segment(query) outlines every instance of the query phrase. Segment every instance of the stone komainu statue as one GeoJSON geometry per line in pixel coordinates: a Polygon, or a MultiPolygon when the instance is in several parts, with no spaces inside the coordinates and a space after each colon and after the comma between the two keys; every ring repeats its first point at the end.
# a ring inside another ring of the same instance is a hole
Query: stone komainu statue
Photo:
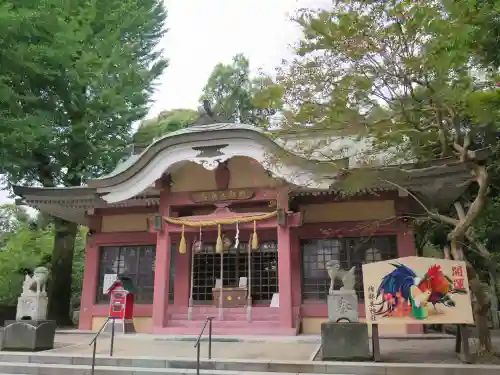
{"type": "Polygon", "coordinates": [[[354,266],[349,270],[344,270],[340,268],[340,263],[336,260],[331,260],[326,263],[326,267],[328,274],[330,278],[330,283],[329,294],[332,294],[334,290],[334,284],[336,279],[341,280],[343,285],[340,290],[350,290],[354,291],[355,283],[355,271],[356,267],[354,266]]]}
{"type": "Polygon", "coordinates": [[[26,275],[23,284],[23,289],[22,296],[33,295],[46,295],[46,285],[48,277],[49,272],[47,268],[43,267],[36,267],[33,272],[33,276],[26,275]]]}

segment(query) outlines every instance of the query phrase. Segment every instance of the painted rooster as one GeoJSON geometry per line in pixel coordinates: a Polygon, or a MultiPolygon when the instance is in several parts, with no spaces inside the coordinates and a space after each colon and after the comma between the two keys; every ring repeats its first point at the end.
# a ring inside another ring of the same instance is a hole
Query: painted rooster
{"type": "Polygon", "coordinates": [[[440,266],[438,264],[431,267],[417,285],[419,289],[423,292],[427,290],[431,292],[428,302],[432,304],[435,310],[439,312],[437,305],[442,304],[449,307],[454,307],[455,303],[451,297],[451,294],[465,294],[467,290],[461,289],[454,289],[452,280],[444,274],[440,266]]]}
{"type": "Polygon", "coordinates": [[[376,314],[384,316],[396,315],[404,304],[412,306],[412,313],[415,317],[420,319],[424,317],[422,307],[429,303],[431,303],[437,312],[437,305],[442,304],[449,307],[454,307],[455,303],[451,297],[451,294],[465,294],[466,290],[454,289],[452,280],[444,274],[440,266],[438,265],[431,266],[423,277],[418,277],[414,271],[405,265],[399,264],[390,264],[395,268],[392,272],[386,275],[382,280],[377,291],[377,299],[382,295],[382,301],[376,314]],[[416,317],[417,313],[421,317],[416,317]]]}
{"type": "Polygon", "coordinates": [[[398,307],[410,300],[410,291],[411,287],[416,285],[418,278],[414,271],[402,264],[396,263],[398,264],[391,264],[395,269],[383,278],[377,290],[377,299],[382,296],[382,301],[379,305],[379,309],[375,314],[385,316],[393,315],[398,307]]]}

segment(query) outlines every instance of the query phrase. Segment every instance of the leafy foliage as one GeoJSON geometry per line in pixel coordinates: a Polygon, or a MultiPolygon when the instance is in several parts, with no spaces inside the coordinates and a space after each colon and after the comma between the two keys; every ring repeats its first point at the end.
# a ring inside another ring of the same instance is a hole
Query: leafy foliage
{"type": "MultiPolygon", "coordinates": [[[[497,1],[374,1],[354,0],[349,2],[333,1],[329,10],[302,10],[296,18],[303,32],[295,58],[281,67],[277,83],[282,86],[285,120],[281,129],[284,133],[304,129],[321,133],[327,131],[365,141],[365,147],[359,150],[361,164],[375,162],[392,165],[399,174],[412,174],[393,166],[400,162],[423,162],[443,157],[468,169],[475,184],[451,211],[439,213],[427,207],[421,207],[427,219],[444,226],[444,230],[435,227],[434,236],[418,236],[423,248],[427,240],[451,247],[451,253],[444,253],[456,259],[464,259],[464,252],[470,244],[474,251],[467,251],[469,283],[475,297],[475,318],[479,333],[481,350],[492,351],[491,338],[488,331],[487,313],[490,301],[480,284],[479,275],[470,265],[476,253],[480,253],[483,261],[491,262],[492,257],[478,236],[480,231],[472,224],[481,217],[488,218],[488,210],[482,213],[489,189],[488,178],[492,168],[486,166],[478,151],[483,147],[498,148],[498,129],[500,109],[500,92],[497,88],[496,65],[498,50],[497,31],[486,28],[497,23],[497,1]]],[[[344,184],[343,189],[354,193],[363,191],[363,186],[372,187],[379,173],[371,167],[340,172],[332,157],[332,170],[344,184]]]]}
{"type": "Polygon", "coordinates": [[[28,224],[23,223],[16,231],[5,244],[4,249],[0,254],[0,272],[2,276],[0,279],[0,303],[8,305],[15,305],[18,297],[21,291],[22,283],[24,276],[26,270],[32,270],[38,266],[48,266],[50,269],[50,256],[53,244],[53,238],[52,227],[42,231],[31,231],[28,224]]]}
{"type": "Polygon", "coordinates": [[[269,117],[275,114],[281,103],[281,99],[276,94],[276,90],[280,90],[279,86],[274,85],[271,79],[265,76],[251,77],[248,58],[241,54],[239,54],[233,57],[232,64],[226,64],[220,63],[215,66],[203,90],[203,94],[201,100],[205,99],[209,100],[212,108],[215,113],[230,122],[235,122],[259,125],[265,124],[269,121],[269,117]],[[272,90],[270,95],[267,89],[272,90]]]}
{"type": "MultiPolygon", "coordinates": [[[[25,273],[39,266],[51,267],[52,250],[54,239],[54,229],[53,224],[45,223],[45,218],[39,214],[33,218],[27,214],[23,207],[8,204],[0,206],[0,236],[3,240],[0,252],[0,297],[0,305],[15,305],[22,288],[22,284],[25,273]]],[[[83,227],[79,230],[76,240],[73,268],[73,306],[77,307],[80,301],[83,277],[83,268],[85,256],[85,241],[87,228],[83,227]]]]}
{"type": "Polygon", "coordinates": [[[375,139],[368,152],[390,151],[392,157],[385,162],[407,158],[427,159],[453,154],[450,144],[456,134],[463,135],[463,130],[455,125],[470,117],[480,116],[484,109],[468,105],[472,92],[489,89],[497,97],[491,77],[473,72],[477,67],[471,66],[468,33],[471,29],[461,24],[450,23],[440,1],[423,2],[419,1],[378,2],[352,1],[348,3],[335,1],[331,11],[304,11],[296,18],[305,33],[297,50],[298,57],[281,68],[278,81],[284,88],[286,106],[286,125],[290,128],[310,125],[319,130],[332,129],[375,139]]]}
{"type": "MultiPolygon", "coordinates": [[[[131,139],[132,122],[139,120],[146,114],[155,83],[167,64],[157,46],[165,31],[164,24],[166,13],[161,0],[130,1],[111,1],[77,0],[63,3],[53,0],[33,0],[20,3],[5,2],[0,5],[0,118],[0,173],[7,175],[9,182],[47,186],[80,186],[84,180],[110,171],[124,154],[125,148],[131,139]]],[[[54,247],[52,255],[52,286],[49,292],[49,314],[61,323],[69,322],[69,307],[71,295],[71,270],[74,243],[77,232],[76,225],[54,218],[54,247]]]]}
{"type": "MultiPolygon", "coordinates": [[[[273,83],[270,78],[263,76],[251,77],[249,66],[249,60],[243,55],[239,54],[234,57],[231,64],[220,63],[216,65],[206,83],[200,101],[208,99],[215,114],[224,119],[231,122],[238,122],[264,126],[268,123],[269,117],[275,114],[282,104],[281,98],[282,92],[280,86],[273,83]]],[[[193,124],[199,117],[199,112],[191,109],[173,109],[161,112],[156,118],[142,121],[133,137],[134,144],[143,147],[147,146],[155,139],[172,132],[193,124]]]]}
{"type": "Polygon", "coordinates": [[[79,308],[81,299],[83,280],[85,258],[86,238],[88,231],[87,227],[80,227],[76,237],[73,261],[72,274],[72,295],[71,304],[74,309],[79,308]]]}
{"type": "Polygon", "coordinates": [[[173,110],[163,111],[156,118],[142,121],[134,136],[134,144],[142,146],[148,146],[153,140],[166,134],[183,128],[195,122],[199,116],[199,112],[189,109],[175,109],[173,110]]]}
{"type": "Polygon", "coordinates": [[[20,207],[13,204],[5,204],[0,206],[0,250],[2,250],[10,237],[14,235],[21,225],[29,223],[29,217],[27,213],[22,206],[20,207]]]}
{"type": "Polygon", "coordinates": [[[3,125],[0,130],[0,165],[11,181],[38,182],[46,186],[58,184],[79,185],[82,180],[112,169],[129,141],[131,124],[145,115],[155,79],[161,74],[166,64],[155,47],[163,33],[165,14],[162,2],[151,0],[141,2],[123,1],[101,2],[82,0],[64,4],[52,0],[37,0],[15,6],[5,2],[0,11],[2,37],[0,41],[2,65],[0,69],[0,114],[3,125]]]}
{"type": "Polygon", "coordinates": [[[500,65],[500,53],[498,49],[498,45],[500,40],[500,5],[498,1],[494,0],[464,0],[458,1],[448,0],[443,2],[451,20],[465,26],[469,31],[469,36],[466,41],[469,43],[469,49],[473,51],[471,57],[479,60],[482,64],[498,68],[500,65]]]}

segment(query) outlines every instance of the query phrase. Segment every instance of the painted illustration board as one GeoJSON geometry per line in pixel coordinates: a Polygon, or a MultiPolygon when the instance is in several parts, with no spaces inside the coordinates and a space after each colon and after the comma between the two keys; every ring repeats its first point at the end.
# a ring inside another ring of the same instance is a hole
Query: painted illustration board
{"type": "Polygon", "coordinates": [[[365,301],[366,319],[367,323],[386,324],[473,324],[473,315],[465,262],[441,259],[420,257],[405,257],[391,260],[366,264],[362,266],[365,301]]]}

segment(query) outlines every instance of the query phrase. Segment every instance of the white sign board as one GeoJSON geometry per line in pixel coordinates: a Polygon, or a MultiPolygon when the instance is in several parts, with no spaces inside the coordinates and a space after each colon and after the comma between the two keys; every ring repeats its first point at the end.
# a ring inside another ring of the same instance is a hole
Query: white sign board
{"type": "Polygon", "coordinates": [[[272,297],[271,304],[270,302],[270,307],[279,307],[279,293],[274,293],[272,297]]]}
{"type": "Polygon", "coordinates": [[[215,286],[215,288],[219,288],[218,289],[222,288],[222,280],[220,279],[216,279],[215,286]]]}
{"type": "Polygon", "coordinates": [[[247,277],[240,277],[239,280],[239,288],[247,288],[247,277]]]}
{"type": "Polygon", "coordinates": [[[117,274],[106,274],[104,275],[103,284],[103,294],[107,294],[107,293],[109,289],[117,279],[117,274]]]}

